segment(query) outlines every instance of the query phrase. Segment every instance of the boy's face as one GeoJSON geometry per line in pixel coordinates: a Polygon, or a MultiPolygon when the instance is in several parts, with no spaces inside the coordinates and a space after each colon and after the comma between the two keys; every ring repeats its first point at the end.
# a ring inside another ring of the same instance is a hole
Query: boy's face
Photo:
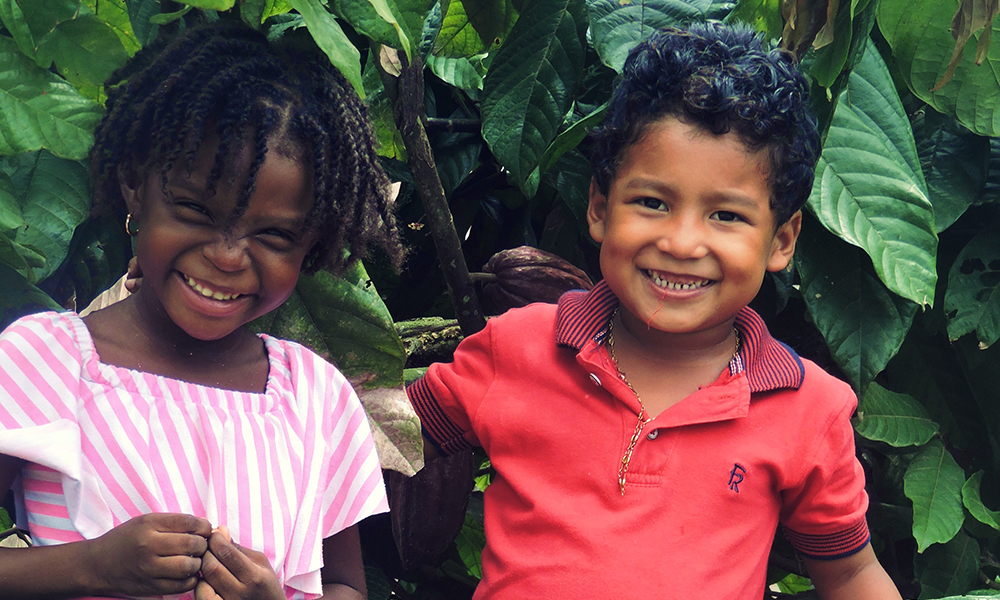
{"type": "Polygon", "coordinates": [[[622,316],[627,325],[678,334],[710,332],[728,336],[736,313],[753,299],[759,290],[765,271],[778,271],[786,267],[792,257],[802,214],[798,213],[776,230],[767,174],[769,164],[766,150],[750,153],[734,133],[717,136],[669,117],[649,126],[640,141],[627,149],[606,197],[592,182],[588,212],[591,236],[601,245],[600,262],[603,276],[621,302],[622,316]]]}

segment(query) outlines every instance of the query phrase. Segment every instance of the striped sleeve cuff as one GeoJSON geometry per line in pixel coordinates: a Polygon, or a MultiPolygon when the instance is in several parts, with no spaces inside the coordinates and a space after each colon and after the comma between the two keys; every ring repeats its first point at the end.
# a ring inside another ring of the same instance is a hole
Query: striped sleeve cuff
{"type": "Polygon", "coordinates": [[[863,549],[870,542],[870,535],[866,519],[862,518],[848,529],[831,534],[821,535],[802,534],[785,527],[784,532],[785,537],[800,554],[808,558],[822,560],[833,560],[847,557],[856,553],[863,549]]]}
{"type": "Polygon", "coordinates": [[[425,434],[443,454],[448,455],[473,447],[466,438],[463,431],[450,420],[441,408],[432,393],[429,385],[425,379],[420,379],[406,388],[408,397],[421,422],[422,429],[425,434]]]}

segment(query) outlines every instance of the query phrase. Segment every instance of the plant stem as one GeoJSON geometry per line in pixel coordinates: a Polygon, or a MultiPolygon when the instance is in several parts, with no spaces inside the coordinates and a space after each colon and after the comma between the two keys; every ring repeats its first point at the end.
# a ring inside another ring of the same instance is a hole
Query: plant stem
{"type": "Polygon", "coordinates": [[[394,117],[409,158],[409,166],[427,217],[427,223],[433,239],[459,325],[465,337],[474,334],[486,325],[468,269],[446,196],[437,171],[433,155],[422,120],[423,94],[422,64],[419,57],[415,55],[413,64],[407,64],[405,55],[399,54],[401,69],[398,77],[386,72],[380,60],[375,61],[388,96],[394,107],[394,117]]]}

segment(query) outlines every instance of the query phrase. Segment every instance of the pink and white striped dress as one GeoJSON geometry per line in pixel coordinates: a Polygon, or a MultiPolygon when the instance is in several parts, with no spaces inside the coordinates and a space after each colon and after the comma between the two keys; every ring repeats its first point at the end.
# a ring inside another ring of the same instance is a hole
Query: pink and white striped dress
{"type": "Polygon", "coordinates": [[[47,312],[19,319],[0,335],[0,453],[27,460],[18,489],[19,514],[25,516],[34,544],[47,545],[94,538],[137,515],[153,512],[178,512],[204,517],[214,525],[228,525],[235,542],[265,553],[290,598],[311,598],[321,593],[322,539],[388,508],[377,455],[365,413],[352,388],[338,370],[301,345],[262,335],[270,364],[265,393],[244,393],[213,388],[101,363],[84,322],[74,313],[47,312]]]}

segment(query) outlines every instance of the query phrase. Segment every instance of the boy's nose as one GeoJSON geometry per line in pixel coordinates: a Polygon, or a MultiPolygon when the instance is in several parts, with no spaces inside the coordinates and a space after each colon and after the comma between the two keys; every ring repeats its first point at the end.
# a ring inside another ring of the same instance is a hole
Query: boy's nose
{"type": "Polygon", "coordinates": [[[678,219],[658,238],[657,249],[678,259],[686,260],[702,258],[707,255],[707,248],[705,242],[704,230],[701,224],[689,219],[678,219]]]}
{"type": "Polygon", "coordinates": [[[240,271],[249,267],[250,261],[246,239],[234,239],[224,236],[204,246],[204,254],[213,265],[220,270],[226,272],[240,271]]]}

